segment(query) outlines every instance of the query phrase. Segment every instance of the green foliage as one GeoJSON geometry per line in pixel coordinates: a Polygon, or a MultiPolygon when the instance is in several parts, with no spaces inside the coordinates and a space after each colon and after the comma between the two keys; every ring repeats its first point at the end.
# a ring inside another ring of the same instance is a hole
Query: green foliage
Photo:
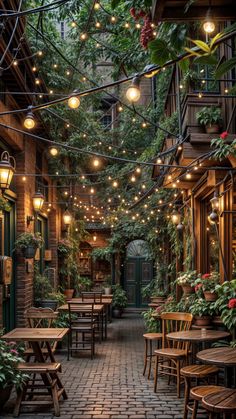
{"type": "Polygon", "coordinates": [[[179,271],[178,276],[175,282],[177,283],[175,284],[182,286],[187,285],[194,286],[194,284],[198,274],[197,275],[197,271],[193,270],[189,270],[191,271],[180,272],[179,271]]]}
{"type": "Polygon", "coordinates": [[[196,118],[199,124],[206,126],[207,125],[212,126],[210,125],[216,124],[220,124],[222,121],[221,110],[219,107],[213,106],[209,106],[211,107],[203,107],[200,111],[196,113],[196,118]]]}
{"type": "Polygon", "coordinates": [[[220,285],[216,285],[216,291],[218,295],[218,298],[214,305],[215,310],[219,312],[222,320],[225,325],[228,329],[232,331],[236,326],[236,279],[231,281],[227,281],[220,285]]]}
{"type": "Polygon", "coordinates": [[[34,247],[35,249],[40,248],[42,247],[43,243],[43,238],[42,238],[40,233],[31,233],[25,232],[27,233],[23,233],[18,236],[15,242],[15,248],[18,249],[23,250],[29,247],[30,246],[34,247]]]}
{"type": "Polygon", "coordinates": [[[218,160],[222,160],[226,158],[230,155],[232,154],[234,157],[236,154],[236,139],[234,139],[231,143],[231,144],[226,143],[222,138],[216,138],[211,140],[211,147],[215,147],[215,151],[213,155],[212,154],[212,158],[217,158],[218,160]]]}
{"type": "Polygon", "coordinates": [[[1,195],[0,196],[0,211],[10,211],[11,207],[8,201],[1,195]]]}
{"type": "Polygon", "coordinates": [[[23,361],[23,357],[24,349],[22,346],[18,346],[15,342],[7,342],[1,339],[0,340],[0,389],[3,389],[9,386],[15,385],[17,389],[20,389],[25,382],[30,378],[25,374],[21,373],[17,368],[18,363],[23,361]]]}
{"type": "Polygon", "coordinates": [[[160,332],[160,323],[156,318],[155,320],[154,314],[157,311],[151,308],[141,313],[143,317],[144,320],[145,330],[148,333],[156,333],[160,332]]]}
{"type": "Polygon", "coordinates": [[[214,314],[215,305],[211,302],[209,302],[202,298],[196,298],[193,303],[189,308],[190,313],[191,313],[195,316],[200,316],[198,317],[206,316],[210,316],[214,314]]]}
{"type": "Polygon", "coordinates": [[[118,284],[117,284],[112,287],[113,298],[112,299],[112,306],[115,308],[120,308],[122,309],[126,307],[128,302],[125,290],[123,290],[121,286],[118,284]]]}
{"type": "Polygon", "coordinates": [[[99,260],[105,260],[111,262],[112,258],[112,256],[114,253],[116,251],[109,246],[106,247],[102,248],[97,248],[93,249],[91,254],[94,261],[99,260]]]}

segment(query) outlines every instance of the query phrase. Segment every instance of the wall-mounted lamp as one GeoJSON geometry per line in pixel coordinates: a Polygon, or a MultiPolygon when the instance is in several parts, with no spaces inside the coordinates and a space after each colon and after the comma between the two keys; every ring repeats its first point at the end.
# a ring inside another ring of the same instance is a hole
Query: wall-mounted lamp
{"type": "Polygon", "coordinates": [[[174,210],[171,216],[171,221],[172,219],[173,224],[178,225],[180,224],[180,214],[175,210],[174,210]]]}
{"type": "Polygon", "coordinates": [[[95,235],[93,235],[93,241],[96,242],[97,238],[97,236],[95,235]]]}
{"type": "Polygon", "coordinates": [[[63,215],[63,221],[66,227],[67,227],[68,229],[71,224],[72,220],[72,216],[68,210],[69,209],[66,209],[63,215]]]}
{"type": "Polygon", "coordinates": [[[0,167],[0,188],[3,193],[5,189],[9,189],[11,181],[12,181],[13,175],[15,171],[15,160],[12,156],[11,157],[7,151],[5,151],[1,154],[0,167]]]}
{"type": "Polygon", "coordinates": [[[29,223],[35,220],[37,214],[42,210],[45,199],[44,195],[39,191],[35,193],[32,198],[33,206],[34,211],[35,215],[27,216],[27,225],[31,224],[29,223]]]}
{"type": "Polygon", "coordinates": [[[213,211],[218,211],[219,209],[219,203],[220,205],[219,197],[217,193],[218,192],[214,192],[214,195],[212,199],[210,199],[210,201],[212,208],[213,211]]]}

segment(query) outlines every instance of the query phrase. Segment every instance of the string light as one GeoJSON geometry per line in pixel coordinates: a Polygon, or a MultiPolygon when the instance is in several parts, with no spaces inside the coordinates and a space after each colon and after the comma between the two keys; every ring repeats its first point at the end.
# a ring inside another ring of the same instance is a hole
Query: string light
{"type": "Polygon", "coordinates": [[[41,50],[39,50],[37,54],[39,55],[37,56],[42,56],[43,55],[43,51],[41,50]]]}
{"type": "Polygon", "coordinates": [[[113,181],[113,184],[112,182],[113,187],[116,187],[114,188],[118,187],[118,182],[117,181],[113,181]]]}
{"type": "Polygon", "coordinates": [[[192,175],[191,177],[191,173],[187,173],[186,175],[186,179],[191,179],[192,175]]]}
{"type": "Polygon", "coordinates": [[[136,173],[140,173],[139,174],[141,173],[141,168],[139,167],[136,168],[136,173]]]}
{"type": "Polygon", "coordinates": [[[78,96],[70,96],[68,100],[68,105],[71,109],[75,109],[79,107],[80,105],[80,100],[78,96]]]}
{"type": "Polygon", "coordinates": [[[71,27],[74,28],[77,26],[77,23],[74,21],[71,22],[71,27]]]}
{"type": "Polygon", "coordinates": [[[93,166],[95,167],[99,167],[100,165],[100,160],[98,159],[94,159],[93,162],[93,166]]]}
{"type": "Polygon", "coordinates": [[[16,60],[14,60],[13,63],[14,66],[17,66],[18,65],[18,61],[16,60]]]}
{"type": "Polygon", "coordinates": [[[111,16],[110,20],[112,24],[113,23],[116,23],[117,20],[115,16],[111,16]]]}
{"type": "Polygon", "coordinates": [[[50,149],[50,153],[53,157],[57,156],[59,151],[58,150],[56,147],[51,147],[50,149]]]}
{"type": "Polygon", "coordinates": [[[141,24],[140,23],[136,23],[135,25],[136,29],[140,29],[141,28],[141,24]]]}
{"type": "Polygon", "coordinates": [[[142,123],[142,128],[146,128],[147,127],[147,123],[145,122],[142,123]]]}
{"type": "Polygon", "coordinates": [[[123,109],[122,105],[119,105],[118,107],[118,111],[121,112],[123,111],[123,109]]]}
{"type": "Polygon", "coordinates": [[[136,181],[136,177],[133,175],[130,180],[132,181],[130,182],[135,182],[136,181]]]}
{"type": "Polygon", "coordinates": [[[82,33],[80,34],[80,38],[83,42],[84,41],[87,39],[87,33],[82,33]]]}
{"type": "Polygon", "coordinates": [[[38,85],[40,84],[40,81],[37,77],[35,80],[35,84],[38,85]]]}
{"type": "Polygon", "coordinates": [[[140,99],[141,95],[140,88],[139,89],[140,81],[139,77],[134,77],[132,81],[132,85],[127,89],[126,94],[127,99],[131,102],[136,102],[140,99]]]}
{"type": "Polygon", "coordinates": [[[96,28],[100,28],[101,27],[101,23],[100,22],[96,22],[95,25],[96,28]]]}
{"type": "Polygon", "coordinates": [[[125,28],[128,29],[130,28],[130,25],[127,21],[124,25],[125,28]]]}
{"type": "Polygon", "coordinates": [[[33,72],[36,72],[37,71],[37,67],[35,66],[33,66],[32,69],[33,72]]]}
{"type": "Polygon", "coordinates": [[[35,126],[36,125],[34,116],[31,110],[27,113],[27,114],[24,121],[24,127],[30,130],[31,128],[32,130],[35,126]]]}
{"type": "Polygon", "coordinates": [[[22,178],[23,183],[24,182],[26,181],[26,177],[24,175],[22,178]]]}
{"type": "Polygon", "coordinates": [[[94,4],[94,8],[95,10],[99,10],[100,8],[100,3],[99,2],[95,2],[94,4]]]}

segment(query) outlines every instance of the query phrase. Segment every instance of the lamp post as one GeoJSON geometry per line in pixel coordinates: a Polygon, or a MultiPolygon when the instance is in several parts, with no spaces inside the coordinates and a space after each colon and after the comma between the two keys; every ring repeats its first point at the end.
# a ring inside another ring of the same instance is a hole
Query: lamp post
{"type": "Polygon", "coordinates": [[[69,233],[69,229],[72,221],[72,216],[70,212],[69,213],[68,209],[66,209],[63,215],[63,221],[65,225],[67,230],[67,234],[69,233]]]}
{"type": "Polygon", "coordinates": [[[12,156],[11,157],[7,151],[5,151],[1,154],[0,167],[0,185],[1,193],[5,191],[7,189],[9,189],[15,170],[15,160],[12,156]]]}
{"type": "Polygon", "coordinates": [[[36,215],[32,216],[27,216],[27,225],[29,225],[31,221],[35,221],[37,217],[37,214],[42,210],[45,199],[44,195],[39,191],[38,191],[33,195],[32,199],[34,214],[36,215]]]}

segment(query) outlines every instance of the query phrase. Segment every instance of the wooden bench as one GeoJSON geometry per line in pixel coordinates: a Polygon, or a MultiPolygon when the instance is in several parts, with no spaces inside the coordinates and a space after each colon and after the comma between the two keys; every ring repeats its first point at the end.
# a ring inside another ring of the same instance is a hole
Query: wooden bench
{"type": "Polygon", "coordinates": [[[64,388],[58,376],[58,372],[61,372],[61,364],[56,362],[48,363],[29,363],[18,363],[17,369],[21,372],[29,375],[33,374],[33,380],[29,379],[21,389],[17,391],[17,398],[13,414],[14,418],[15,417],[19,416],[21,407],[23,405],[47,405],[53,402],[55,416],[60,416],[59,400],[62,394],[64,399],[68,399],[64,388]],[[31,400],[36,396],[44,396],[49,395],[52,399],[52,401],[48,400],[31,400]],[[35,380],[35,375],[41,375],[41,380],[35,380]],[[37,383],[42,380],[41,384],[37,383]],[[37,389],[37,393],[33,391],[37,389]]]}

